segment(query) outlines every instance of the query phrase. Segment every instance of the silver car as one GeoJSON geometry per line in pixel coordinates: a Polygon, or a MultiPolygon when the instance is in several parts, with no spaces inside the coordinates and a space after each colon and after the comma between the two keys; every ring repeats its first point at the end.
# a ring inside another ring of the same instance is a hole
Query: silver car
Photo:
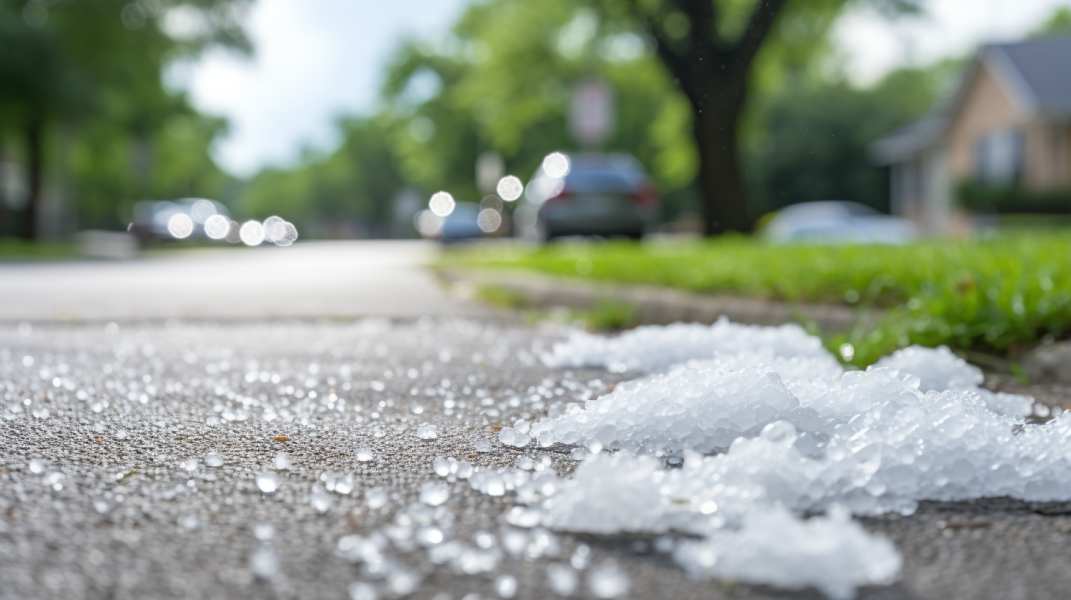
{"type": "Polygon", "coordinates": [[[836,201],[817,201],[791,205],[782,209],[762,228],[761,233],[768,241],[779,243],[849,244],[853,243],[906,244],[918,238],[918,231],[913,223],[904,219],[882,214],[869,207],[854,202],[836,201]]]}
{"type": "Polygon", "coordinates": [[[546,160],[526,187],[524,203],[515,216],[522,237],[546,240],[561,236],[578,235],[623,236],[639,239],[656,216],[659,198],[646,173],[638,161],[630,155],[618,153],[580,153],[571,155],[556,155],[565,159],[565,168],[549,173],[546,160]]]}

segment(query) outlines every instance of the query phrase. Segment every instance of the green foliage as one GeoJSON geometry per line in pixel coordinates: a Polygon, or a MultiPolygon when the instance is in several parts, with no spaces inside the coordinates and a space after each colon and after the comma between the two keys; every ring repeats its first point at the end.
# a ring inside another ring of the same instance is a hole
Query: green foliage
{"type": "Polygon", "coordinates": [[[752,191],[751,204],[752,214],[760,215],[794,203],[821,200],[852,200],[888,212],[888,170],[873,165],[868,158],[868,144],[918,117],[938,98],[946,93],[960,67],[959,61],[948,61],[925,68],[907,68],[893,71],[869,88],[857,88],[843,80],[807,79],[790,84],[781,92],[758,97],[753,105],[746,138],[744,163],[752,191]]]}
{"type": "MultiPolygon", "coordinates": [[[[464,202],[480,200],[473,172],[478,155],[489,150],[504,155],[508,171],[526,180],[549,151],[577,149],[566,128],[571,89],[584,78],[594,76],[611,84],[616,96],[616,129],[602,149],[630,152],[647,168],[663,196],[660,217],[666,220],[697,210],[699,194],[695,181],[699,164],[692,128],[693,108],[656,55],[655,47],[627,0],[490,0],[472,4],[446,39],[434,44],[413,42],[402,45],[387,69],[381,107],[370,120],[375,130],[345,130],[343,138],[394,165],[366,169],[353,163],[354,148],[341,147],[335,154],[310,158],[291,170],[270,169],[251,180],[240,206],[259,214],[276,212],[292,220],[338,218],[347,214],[363,219],[385,214],[397,190],[406,185],[426,195],[445,189],[464,202]],[[354,173],[329,175],[331,162],[347,165],[354,173]],[[316,186],[324,178],[334,181],[331,193],[316,186]]],[[[936,70],[917,69],[898,72],[874,89],[858,90],[821,69],[834,54],[826,34],[847,0],[822,0],[792,4],[761,51],[752,73],[753,101],[743,126],[743,158],[754,198],[753,214],[758,215],[793,201],[836,197],[854,199],[880,207],[888,204],[884,172],[866,162],[866,144],[926,110],[938,91],[936,70]]],[[[754,0],[720,1],[725,36],[738,36],[754,0]]],[[[669,3],[642,3],[649,14],[662,14],[669,3]]],[[[900,12],[913,2],[878,2],[900,12]]],[[[667,13],[658,18],[686,18],[667,13]]]]}
{"type": "Polygon", "coordinates": [[[770,298],[793,302],[822,302],[881,308],[885,311],[875,324],[827,340],[833,349],[846,341],[856,346],[854,365],[865,366],[897,348],[912,344],[931,346],[946,344],[956,348],[1001,353],[1018,345],[1035,343],[1047,336],[1058,338],[1071,336],[1071,237],[1067,234],[1034,234],[979,241],[931,241],[908,246],[770,246],[751,239],[729,237],[706,243],[642,245],[621,242],[587,246],[549,245],[536,250],[486,251],[475,249],[454,251],[446,260],[473,266],[521,268],[578,278],[576,265],[580,257],[592,262],[587,278],[680,288],[701,293],[719,293],[770,298]]]}
{"type": "Polygon", "coordinates": [[[309,159],[300,167],[288,170],[265,169],[251,179],[243,192],[237,210],[250,216],[279,215],[294,222],[304,231],[315,231],[317,225],[355,218],[372,223],[384,223],[390,219],[391,200],[404,183],[397,170],[390,147],[394,124],[386,118],[354,119],[342,121],[343,141],[339,148],[328,156],[309,159]]]}
{"type": "Polygon", "coordinates": [[[1056,9],[1048,19],[1030,35],[1036,38],[1071,34],[1071,7],[1064,6],[1056,9]]]}
{"type": "Polygon", "coordinates": [[[576,148],[565,128],[572,87],[586,77],[597,76],[609,82],[616,92],[617,127],[605,147],[630,151],[649,167],[663,191],[683,188],[694,178],[697,161],[687,132],[691,122],[688,107],[653,54],[650,42],[638,34],[634,22],[598,10],[596,3],[564,0],[497,0],[473,5],[455,27],[453,40],[437,48],[413,43],[403,49],[388,75],[384,98],[398,108],[391,113],[399,122],[394,145],[405,177],[425,190],[447,189],[460,197],[478,199],[472,176],[477,154],[495,149],[506,157],[508,170],[526,179],[548,152],[576,148]],[[433,73],[442,86],[435,96],[415,104],[406,94],[417,78],[433,73]],[[418,134],[425,123],[433,124],[430,140],[418,134]]]}
{"type": "Polygon", "coordinates": [[[1006,214],[1071,214],[1071,189],[1032,190],[1018,183],[998,185],[969,180],[960,183],[956,190],[956,200],[962,206],[975,212],[1006,214]]]}
{"type": "MultiPolygon", "coordinates": [[[[226,178],[209,157],[209,143],[223,129],[223,122],[196,114],[183,95],[165,91],[161,74],[170,62],[190,58],[208,46],[219,45],[246,51],[249,47],[239,24],[241,10],[248,0],[28,0],[0,0],[0,141],[26,134],[34,123],[43,125],[46,161],[50,165],[52,189],[76,203],[83,227],[121,227],[120,206],[145,198],[170,198],[221,193],[226,178]],[[169,34],[164,24],[165,18],[181,12],[188,30],[169,34]]],[[[4,153],[14,160],[30,163],[36,158],[24,154],[22,145],[14,145],[4,153]]]]}

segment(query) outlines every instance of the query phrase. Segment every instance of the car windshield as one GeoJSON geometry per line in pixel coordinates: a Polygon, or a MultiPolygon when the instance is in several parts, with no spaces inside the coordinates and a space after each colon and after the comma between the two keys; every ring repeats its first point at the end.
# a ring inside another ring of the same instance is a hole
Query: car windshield
{"type": "Polygon", "coordinates": [[[633,191],[632,187],[629,181],[623,174],[616,170],[608,168],[598,169],[581,169],[575,168],[565,178],[566,189],[574,193],[620,193],[627,194],[633,191]]]}

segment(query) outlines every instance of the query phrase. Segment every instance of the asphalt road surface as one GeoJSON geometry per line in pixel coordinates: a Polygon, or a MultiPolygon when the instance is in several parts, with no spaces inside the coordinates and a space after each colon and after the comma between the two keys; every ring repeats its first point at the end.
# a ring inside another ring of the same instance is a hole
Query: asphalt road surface
{"type": "Polygon", "coordinates": [[[73,321],[187,318],[255,319],[293,317],[338,317],[371,316],[416,317],[428,315],[476,315],[484,312],[478,307],[451,299],[441,291],[433,275],[419,267],[435,259],[437,248],[431,242],[383,241],[375,242],[311,242],[284,248],[271,246],[160,252],[136,260],[118,261],[94,260],[34,263],[0,263],[0,321],[50,320],[73,321]]]}
{"type": "MultiPolygon", "coordinates": [[[[329,270],[288,290],[303,269],[259,269],[220,297],[249,300],[258,311],[232,313],[229,302],[182,305],[166,293],[124,282],[131,272],[162,261],[90,265],[93,278],[70,265],[5,266],[0,277],[22,268],[18,304],[5,296],[0,334],[0,598],[128,599],[165,598],[349,598],[355,581],[373,583],[383,599],[414,588],[409,597],[466,600],[498,598],[494,580],[505,574],[517,578],[516,598],[552,598],[546,568],[553,562],[568,563],[586,545],[590,566],[615,560],[632,582],[627,598],[821,598],[814,590],[788,591],[731,582],[693,582],[645,537],[528,533],[517,557],[507,552],[491,572],[465,574],[431,561],[417,534],[421,524],[433,524],[451,540],[492,540],[498,548],[519,531],[502,521],[512,496],[491,497],[434,474],[434,459],[449,456],[482,468],[513,466],[521,455],[566,474],[577,464],[567,451],[521,450],[500,444],[492,427],[540,415],[549,403],[573,400],[582,389],[600,393],[624,376],[598,370],[549,370],[535,356],[563,334],[560,328],[488,317],[480,308],[448,299],[410,259],[364,280],[382,284],[373,303],[355,282],[332,284],[329,270]],[[352,563],[338,551],[340,539],[376,532],[394,535],[379,570],[352,563]],[[353,306],[380,306],[379,318],[337,318],[360,313],[336,298],[294,313],[273,312],[304,289],[356,294],[353,306]],[[111,281],[133,296],[126,306],[82,285],[112,268],[111,281]],[[450,496],[436,511],[418,508],[424,484],[445,481],[450,496]],[[33,304],[35,277],[76,297],[33,304]],[[49,311],[74,306],[85,320],[67,324],[49,311]],[[276,491],[263,492],[256,475],[274,473],[276,491]],[[424,440],[416,434],[424,423],[436,426],[438,437],[424,440]],[[157,298],[167,310],[142,305],[157,298]]],[[[996,499],[966,503],[924,503],[916,515],[864,519],[864,526],[891,539],[904,556],[903,579],[892,586],[860,589],[861,598],[1066,598],[1071,590],[1071,507],[996,499]]],[[[192,286],[196,264],[222,274],[221,265],[196,257],[172,262],[192,286]]],[[[1043,401],[1058,404],[1068,397],[1063,390],[1037,389],[1043,401]]],[[[588,566],[573,597],[595,598],[587,584],[588,566]]]]}

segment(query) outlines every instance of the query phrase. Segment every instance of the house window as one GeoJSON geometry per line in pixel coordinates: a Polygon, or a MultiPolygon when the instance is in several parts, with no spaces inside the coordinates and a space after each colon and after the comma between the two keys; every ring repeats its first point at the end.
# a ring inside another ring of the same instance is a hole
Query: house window
{"type": "Polygon", "coordinates": [[[1018,181],[1023,171],[1023,136],[1020,130],[1012,128],[990,131],[984,135],[975,143],[974,160],[974,174],[976,179],[983,182],[997,184],[1003,184],[1014,183],[1018,181]]]}

